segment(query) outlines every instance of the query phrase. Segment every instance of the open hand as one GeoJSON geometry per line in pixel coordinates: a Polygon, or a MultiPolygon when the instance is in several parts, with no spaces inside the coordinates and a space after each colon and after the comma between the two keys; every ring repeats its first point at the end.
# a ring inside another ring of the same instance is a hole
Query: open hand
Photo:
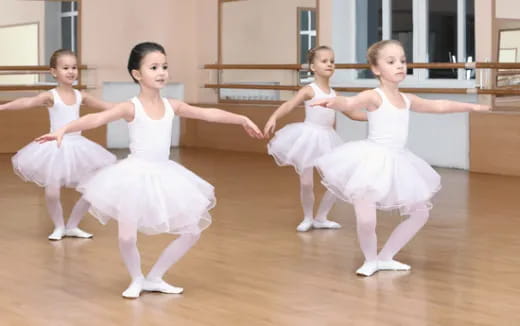
{"type": "Polygon", "coordinates": [[[487,112],[492,110],[492,107],[488,105],[479,104],[475,104],[473,108],[473,111],[476,112],[487,112]]]}
{"type": "Polygon", "coordinates": [[[243,127],[250,137],[260,139],[264,138],[262,133],[255,123],[254,123],[249,119],[250,118],[244,117],[244,122],[242,123],[242,127],[243,127]]]}
{"type": "Polygon", "coordinates": [[[63,136],[63,132],[62,132],[59,130],[52,133],[49,133],[36,138],[35,141],[41,144],[46,142],[55,141],[57,142],[58,147],[60,147],[62,142],[63,136]]]}
{"type": "Polygon", "coordinates": [[[274,133],[274,131],[276,127],[276,120],[274,119],[269,119],[264,127],[264,136],[267,138],[271,137],[274,133]]]}

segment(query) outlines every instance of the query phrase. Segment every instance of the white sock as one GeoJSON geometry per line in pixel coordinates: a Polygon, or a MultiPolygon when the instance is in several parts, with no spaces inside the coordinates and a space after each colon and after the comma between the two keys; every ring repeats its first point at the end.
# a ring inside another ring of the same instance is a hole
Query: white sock
{"type": "Polygon", "coordinates": [[[378,269],[377,261],[371,261],[369,262],[365,261],[363,265],[356,271],[356,274],[362,275],[367,277],[373,275],[378,269]]]}
{"type": "Polygon", "coordinates": [[[146,280],[145,278],[143,285],[142,290],[147,291],[155,292],[159,292],[169,294],[179,294],[183,293],[184,289],[180,287],[173,286],[164,281],[165,280],[159,279],[151,280],[147,278],[146,280]]]}
{"type": "Polygon", "coordinates": [[[140,277],[141,278],[134,279],[129,286],[122,294],[123,297],[132,299],[140,297],[139,296],[143,289],[144,278],[140,277]]]}
{"type": "Polygon", "coordinates": [[[378,270],[388,270],[403,271],[407,271],[411,269],[410,265],[404,264],[395,260],[388,260],[386,261],[378,261],[378,270]]]}
{"type": "Polygon", "coordinates": [[[313,219],[311,218],[304,218],[299,224],[296,229],[297,231],[301,232],[305,232],[311,229],[311,228],[313,224],[313,219]]]}

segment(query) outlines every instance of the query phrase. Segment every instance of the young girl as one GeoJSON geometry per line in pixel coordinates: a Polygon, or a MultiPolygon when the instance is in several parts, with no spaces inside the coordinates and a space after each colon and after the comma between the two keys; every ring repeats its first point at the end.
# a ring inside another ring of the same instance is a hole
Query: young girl
{"type": "Polygon", "coordinates": [[[375,43],[368,50],[367,57],[373,72],[380,82],[380,87],[373,90],[365,91],[353,97],[338,97],[317,101],[314,105],[335,108],[343,112],[351,112],[365,107],[368,111],[369,131],[368,140],[346,143],[318,160],[317,167],[323,179],[322,183],[331,191],[343,200],[353,203],[357,219],[357,232],[360,245],[366,261],[356,272],[361,275],[369,276],[379,270],[409,270],[410,266],[398,262],[392,259],[412,238],[427,221],[432,206],[430,199],[440,188],[440,176],[425,162],[405,148],[408,134],[409,111],[439,113],[478,111],[490,110],[488,106],[443,100],[425,100],[411,94],[401,94],[397,86],[406,78],[406,57],[401,43],[393,40],[386,40],[375,43]],[[376,208],[384,210],[399,209],[401,214],[411,216],[397,226],[380,252],[377,255],[376,218],[376,208]]]}
{"type": "Polygon", "coordinates": [[[184,289],[168,284],[162,279],[169,267],[181,258],[198,240],[201,232],[212,222],[208,212],[215,204],[214,187],[182,166],[169,159],[171,142],[172,122],[174,115],[208,121],[241,125],[251,137],[263,138],[262,134],[255,124],[246,117],[217,109],[204,109],[191,106],[178,100],[162,98],[159,91],[168,80],[168,67],[164,48],[160,44],[146,42],[136,45],[131,52],[128,64],[128,70],[134,81],[140,85],[140,92],[138,96],[107,111],[85,116],[52,133],[40,137],[36,141],[43,142],[55,140],[60,144],[64,134],[98,127],[116,119],[124,118],[128,122],[130,138],[130,156],[114,165],[104,168],[77,188],[91,205],[91,213],[104,224],[111,218],[118,221],[120,253],[132,279],[131,285],[121,294],[126,298],[137,298],[142,290],[180,294],[184,289]],[[169,233],[180,235],[163,252],[147,276],[143,277],[140,264],[140,257],[136,244],[138,230],[148,234],[169,233]]]}
{"type": "MultiPolygon", "coordinates": [[[[304,122],[290,124],[279,130],[268,145],[268,153],[273,156],[278,165],[293,165],[300,178],[300,195],[304,218],[297,227],[297,231],[303,232],[308,231],[311,227],[318,228],[341,228],[340,224],[327,219],[328,214],[335,202],[335,197],[329,190],[324,194],[316,216],[313,215],[314,206],[313,169],[316,159],[342,143],[342,138],[334,131],[335,111],[324,107],[311,108],[309,103],[314,100],[336,97],[334,90],[330,86],[330,79],[334,71],[334,54],[331,48],[327,46],[319,46],[309,51],[308,57],[310,69],[314,75],[315,81],[299,90],[295,97],[281,105],[271,116],[264,127],[264,133],[266,137],[272,135],[276,125],[276,121],[299,105],[305,103],[305,113],[306,117],[304,122]]],[[[348,112],[347,115],[354,120],[366,120],[366,112],[348,112]]]]}
{"type": "MultiPolygon", "coordinates": [[[[82,198],[74,205],[68,223],[64,225],[63,211],[60,201],[60,188],[64,186],[71,188],[76,187],[81,179],[98,169],[116,161],[116,157],[99,145],[82,136],[78,132],[64,137],[62,146],[58,148],[54,143],[40,144],[33,142],[21,149],[12,159],[14,171],[25,181],[31,181],[44,188],[48,212],[54,224],[54,231],[47,237],[51,240],[61,240],[63,236],[89,238],[93,235],[78,228],[78,224],[87,211],[89,204],[82,198]]],[[[56,50],[50,58],[50,71],[57,82],[58,86],[48,92],[44,92],[34,97],[18,99],[0,106],[0,110],[18,110],[42,106],[47,107],[50,118],[50,130],[54,131],[71,121],[76,120],[79,116],[80,105],[84,104],[90,107],[102,110],[109,109],[113,104],[100,101],[87,93],[78,91],[72,87],[78,76],[77,59],[73,52],[66,50],[56,50]]]]}

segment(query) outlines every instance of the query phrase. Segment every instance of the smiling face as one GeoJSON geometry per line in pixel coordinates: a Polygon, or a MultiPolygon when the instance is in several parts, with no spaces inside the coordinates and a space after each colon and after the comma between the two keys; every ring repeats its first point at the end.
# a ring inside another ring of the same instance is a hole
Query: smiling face
{"type": "Polygon", "coordinates": [[[331,77],[335,70],[335,64],[334,51],[327,49],[322,49],[317,51],[310,66],[311,71],[316,75],[323,77],[327,77],[327,78],[331,77]]]}
{"type": "Polygon", "coordinates": [[[138,81],[140,85],[150,88],[159,89],[164,86],[168,79],[168,65],[166,61],[166,56],[159,51],[154,51],[146,54],[142,59],[140,63],[139,69],[132,70],[132,76],[138,81]]]}
{"type": "Polygon", "coordinates": [[[71,86],[77,80],[78,76],[78,72],[77,61],[76,56],[68,54],[61,54],[56,60],[56,66],[51,68],[51,73],[58,83],[71,86]]]}
{"type": "Polygon", "coordinates": [[[398,84],[406,78],[406,73],[407,69],[406,58],[403,47],[395,43],[389,43],[379,48],[376,54],[375,63],[372,63],[372,71],[380,80],[398,84]]]}

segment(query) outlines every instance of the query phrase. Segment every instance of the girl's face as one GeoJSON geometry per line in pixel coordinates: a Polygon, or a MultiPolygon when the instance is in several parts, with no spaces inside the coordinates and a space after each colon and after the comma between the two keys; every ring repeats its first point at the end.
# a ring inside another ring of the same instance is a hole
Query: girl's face
{"type": "Polygon", "coordinates": [[[401,46],[394,44],[388,44],[382,48],[379,52],[377,59],[377,66],[372,66],[372,72],[382,80],[393,83],[399,83],[406,78],[406,73],[407,69],[406,58],[404,50],[401,46]]]}
{"type": "Polygon", "coordinates": [[[137,79],[140,85],[145,86],[150,88],[159,89],[163,87],[166,83],[168,79],[168,65],[166,61],[166,56],[162,53],[158,51],[154,51],[147,54],[142,58],[139,70],[132,70],[133,77],[137,79]]]}
{"type": "Polygon", "coordinates": [[[51,68],[51,73],[59,84],[63,84],[72,86],[75,81],[77,80],[78,74],[77,60],[75,56],[71,55],[62,55],[57,58],[56,64],[56,68],[51,68]]]}
{"type": "Polygon", "coordinates": [[[332,51],[325,49],[316,52],[316,54],[312,64],[310,68],[314,73],[316,75],[323,77],[331,77],[334,72],[335,68],[335,61],[334,54],[332,51]]]}

